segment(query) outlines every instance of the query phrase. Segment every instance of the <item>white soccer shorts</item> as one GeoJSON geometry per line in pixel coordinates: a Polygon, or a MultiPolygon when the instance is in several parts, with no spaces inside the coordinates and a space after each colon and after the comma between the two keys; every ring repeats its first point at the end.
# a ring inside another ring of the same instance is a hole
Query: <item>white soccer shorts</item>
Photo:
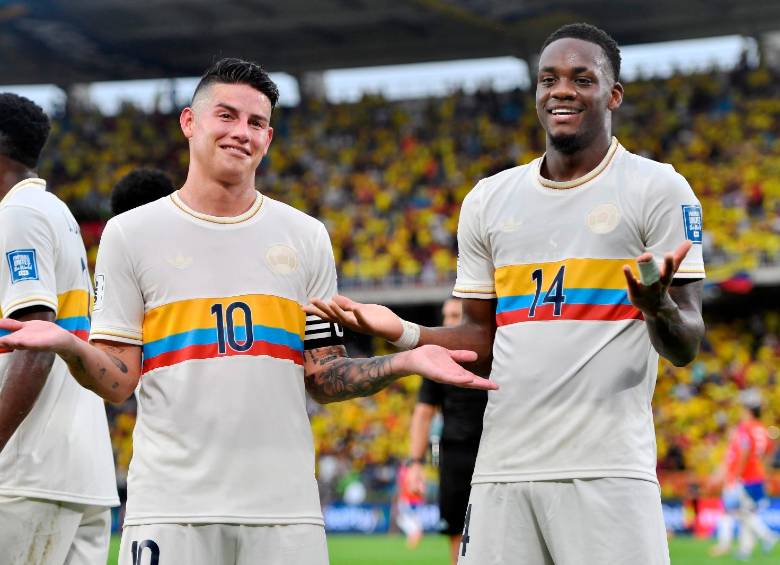
{"type": "Polygon", "coordinates": [[[126,526],[123,530],[118,565],[324,565],[328,565],[328,556],[324,527],[315,525],[303,524],[262,526],[256,525],[206,524],[150,524],[146,525],[126,526]]]}
{"type": "Polygon", "coordinates": [[[476,484],[472,487],[457,565],[668,565],[670,560],[658,484],[644,480],[621,478],[600,478],[557,481],[476,484]]]}
{"type": "Polygon", "coordinates": [[[0,565],[102,565],[106,563],[109,549],[111,516],[109,507],[94,506],[22,497],[0,496],[0,565]]]}

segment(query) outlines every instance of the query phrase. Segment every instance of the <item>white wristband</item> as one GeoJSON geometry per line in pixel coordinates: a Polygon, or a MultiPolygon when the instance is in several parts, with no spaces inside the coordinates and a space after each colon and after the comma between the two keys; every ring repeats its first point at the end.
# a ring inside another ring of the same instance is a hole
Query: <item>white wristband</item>
{"type": "Polygon", "coordinates": [[[660,280],[660,273],[657,265],[654,259],[649,260],[651,261],[643,262],[638,262],[637,264],[639,272],[641,285],[649,286],[660,280]]]}
{"type": "Polygon", "coordinates": [[[420,325],[401,319],[403,330],[401,335],[398,340],[389,342],[399,349],[406,350],[415,348],[419,342],[420,334],[420,325]]]}

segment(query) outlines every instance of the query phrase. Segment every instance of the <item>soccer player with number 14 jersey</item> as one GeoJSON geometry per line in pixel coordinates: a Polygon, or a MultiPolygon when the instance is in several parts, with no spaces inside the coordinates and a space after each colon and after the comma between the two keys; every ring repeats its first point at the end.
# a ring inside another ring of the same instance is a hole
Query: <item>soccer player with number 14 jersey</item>
{"type": "Polygon", "coordinates": [[[659,353],[679,366],[693,360],[704,332],[700,305],[703,278],[701,208],[688,183],[672,167],[630,153],[611,134],[611,114],[620,106],[624,91],[619,82],[620,55],[617,44],[605,32],[587,24],[572,24],[555,31],[542,46],[536,84],[536,110],[546,134],[546,154],[538,159],[479,181],[463,202],[458,229],[459,259],[454,295],[463,298],[464,322],[456,328],[420,328],[404,322],[383,306],[357,304],[341,296],[332,301],[314,300],[309,310],[351,327],[411,345],[432,344],[478,351],[479,368],[501,387],[489,394],[459,556],[461,565],[603,565],[607,563],[666,564],[669,560],[656,468],[656,450],[651,406],[659,353]],[[635,259],[644,275],[638,281],[631,267],[635,259]]]}

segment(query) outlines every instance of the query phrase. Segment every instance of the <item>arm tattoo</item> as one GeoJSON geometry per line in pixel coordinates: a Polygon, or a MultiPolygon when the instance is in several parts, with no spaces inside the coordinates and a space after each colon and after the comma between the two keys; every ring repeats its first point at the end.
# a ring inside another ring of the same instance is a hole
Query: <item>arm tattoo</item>
{"type": "Polygon", "coordinates": [[[128,371],[126,364],[119,358],[114,354],[122,352],[123,350],[122,348],[113,346],[109,346],[107,349],[106,354],[110,357],[112,361],[125,375],[128,371]],[[109,351],[115,353],[109,353],[109,351]]]}
{"type": "Polygon", "coordinates": [[[122,372],[123,373],[128,373],[128,369],[125,363],[120,359],[111,354],[107,353],[107,354],[112,361],[122,372]]]}
{"type": "Polygon", "coordinates": [[[330,346],[304,352],[307,369],[305,380],[307,390],[316,401],[323,402],[336,401],[371,395],[386,387],[398,378],[391,370],[392,355],[371,358],[351,359],[346,357],[346,352],[343,346],[330,346]]]}

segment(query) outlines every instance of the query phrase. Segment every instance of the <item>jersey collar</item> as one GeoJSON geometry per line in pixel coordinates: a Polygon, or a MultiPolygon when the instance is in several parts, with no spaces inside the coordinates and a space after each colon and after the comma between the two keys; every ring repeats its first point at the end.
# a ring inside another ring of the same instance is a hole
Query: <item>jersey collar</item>
{"type": "Polygon", "coordinates": [[[576,187],[586,183],[599,175],[605,170],[612,160],[619,146],[617,138],[613,136],[610,146],[605,156],[599,164],[592,170],[579,178],[568,181],[555,181],[544,178],[541,174],[541,167],[545,157],[544,155],[539,159],[536,172],[539,183],[546,188],[559,189],[568,189],[576,187]]]}
{"type": "Polygon", "coordinates": [[[41,189],[46,190],[46,180],[39,178],[36,177],[32,178],[24,179],[12,187],[10,191],[0,201],[0,206],[7,201],[11,195],[25,188],[35,187],[41,189]]]}
{"type": "Polygon", "coordinates": [[[196,211],[186,205],[180,197],[177,190],[170,195],[171,202],[183,212],[198,219],[209,222],[219,224],[235,224],[243,222],[253,217],[259,212],[263,205],[264,197],[260,192],[257,192],[255,201],[249,209],[240,215],[230,217],[214,216],[196,211]]]}

